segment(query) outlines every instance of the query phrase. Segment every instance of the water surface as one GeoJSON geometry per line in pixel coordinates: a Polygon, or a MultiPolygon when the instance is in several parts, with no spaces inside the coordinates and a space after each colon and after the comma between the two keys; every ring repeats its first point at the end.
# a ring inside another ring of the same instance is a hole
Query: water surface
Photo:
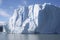
{"type": "Polygon", "coordinates": [[[0,33],[0,40],[60,40],[60,34],[10,34],[4,33],[0,33]]]}

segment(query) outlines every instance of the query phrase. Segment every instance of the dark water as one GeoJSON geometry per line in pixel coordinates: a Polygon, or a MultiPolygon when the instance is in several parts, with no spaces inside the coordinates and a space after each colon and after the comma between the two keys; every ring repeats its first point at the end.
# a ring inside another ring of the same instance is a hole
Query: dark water
{"type": "Polygon", "coordinates": [[[60,34],[10,34],[4,33],[0,33],[0,40],[60,40],[60,34]]]}

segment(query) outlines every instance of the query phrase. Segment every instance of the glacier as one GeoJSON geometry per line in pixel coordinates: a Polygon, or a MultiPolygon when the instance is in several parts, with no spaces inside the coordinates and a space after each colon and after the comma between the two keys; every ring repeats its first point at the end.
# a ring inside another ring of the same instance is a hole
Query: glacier
{"type": "Polygon", "coordinates": [[[60,25],[60,17],[59,19],[60,15],[60,8],[53,5],[49,3],[45,3],[41,5],[39,4],[30,5],[26,7],[21,5],[21,6],[18,7],[20,8],[15,9],[13,15],[9,20],[9,21],[6,25],[5,27],[6,31],[6,32],[11,33],[40,33],[38,34],[43,33],[60,33],[60,32],[59,28],[60,29],[59,25],[60,27],[59,23],[60,25]]]}

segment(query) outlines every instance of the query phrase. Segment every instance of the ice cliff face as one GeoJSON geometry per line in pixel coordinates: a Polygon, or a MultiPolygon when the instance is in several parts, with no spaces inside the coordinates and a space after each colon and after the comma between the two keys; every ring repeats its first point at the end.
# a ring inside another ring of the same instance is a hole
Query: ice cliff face
{"type": "Polygon", "coordinates": [[[20,6],[20,8],[14,10],[14,13],[12,17],[10,18],[9,22],[8,26],[9,24],[9,30],[11,30],[11,33],[21,33],[22,29],[21,24],[22,26],[23,21],[22,23],[23,18],[22,20],[23,16],[22,16],[24,12],[24,7],[22,6],[20,6]]]}
{"type": "MultiPolygon", "coordinates": [[[[14,10],[14,13],[13,16],[9,19],[9,23],[8,23],[8,29],[10,33],[55,33],[55,32],[58,32],[55,30],[56,26],[58,24],[54,25],[54,23],[56,23],[56,20],[58,19],[57,17],[59,17],[60,14],[59,10],[60,11],[60,8],[56,7],[50,4],[50,3],[44,3],[43,5],[40,5],[40,4],[30,5],[28,7],[25,7],[25,6],[20,6],[19,8],[14,10]],[[25,11],[28,10],[28,11],[25,11]],[[27,14],[27,17],[26,14],[27,14]],[[26,8],[27,8],[27,9],[26,8]],[[58,11],[57,11],[58,10],[58,11]],[[27,13],[28,13],[28,14],[27,13]],[[58,14],[59,14],[59,15],[58,14]]],[[[59,20],[60,20],[60,19],[59,20]]]]}

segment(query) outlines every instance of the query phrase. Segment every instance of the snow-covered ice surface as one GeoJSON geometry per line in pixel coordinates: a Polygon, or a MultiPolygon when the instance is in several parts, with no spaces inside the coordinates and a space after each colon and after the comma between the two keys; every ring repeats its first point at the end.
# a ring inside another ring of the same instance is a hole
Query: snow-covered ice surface
{"type": "Polygon", "coordinates": [[[59,31],[60,27],[59,28],[60,24],[59,26],[60,22],[60,17],[59,19],[60,15],[60,8],[50,4],[51,3],[44,3],[43,5],[37,4],[33,5],[29,5],[27,8],[28,10],[28,14],[26,19],[25,17],[27,16],[23,16],[27,14],[27,12],[25,8],[27,7],[23,6],[18,7],[20,8],[15,9],[13,15],[9,20],[8,24],[6,26],[8,27],[4,27],[7,29],[6,33],[8,30],[8,33],[60,33],[60,29],[59,31]]]}

